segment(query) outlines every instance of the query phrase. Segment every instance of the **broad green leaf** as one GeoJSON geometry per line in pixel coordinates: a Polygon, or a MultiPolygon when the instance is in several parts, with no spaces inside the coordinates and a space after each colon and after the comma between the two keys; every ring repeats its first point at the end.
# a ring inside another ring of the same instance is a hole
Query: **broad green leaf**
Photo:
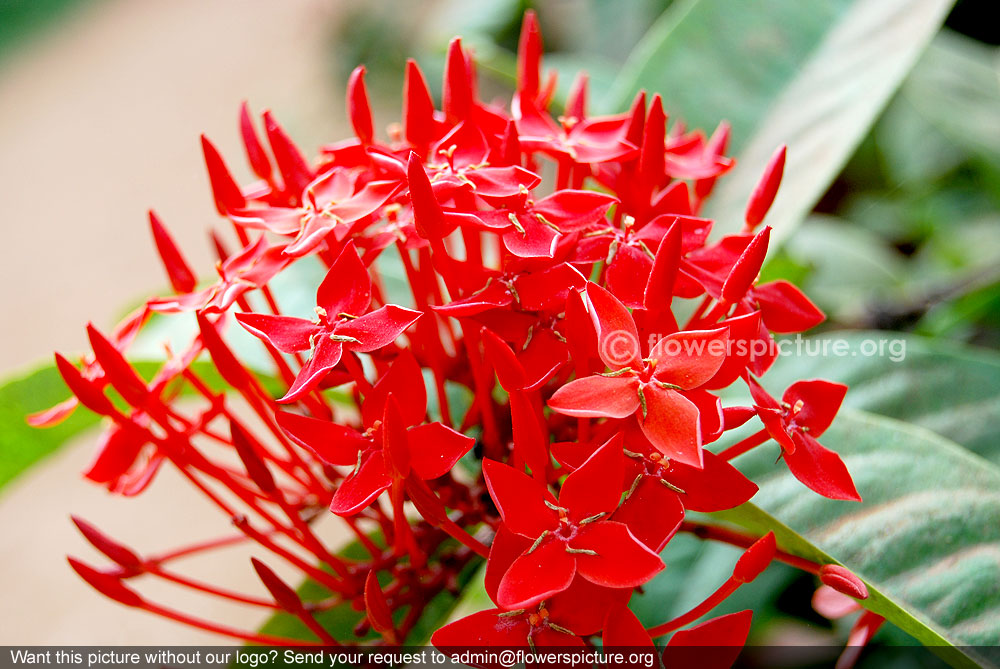
{"type": "Polygon", "coordinates": [[[931,44],[902,89],[902,96],[927,120],[948,136],[970,150],[981,153],[1000,165],[1000,50],[951,32],[943,31],[931,44]]]}
{"type": "Polygon", "coordinates": [[[956,666],[972,666],[967,654],[972,650],[947,646],[987,646],[1000,644],[1000,591],[995,586],[1000,580],[1000,469],[926,429],[859,411],[843,410],[821,442],[841,454],[863,498],[863,503],[838,502],[819,497],[794,479],[783,464],[774,462],[775,451],[765,446],[738,459],[735,463],[762,487],[752,503],[718,515],[759,534],[773,529],[783,549],[816,562],[840,562],[866,581],[872,594],[864,606],[882,615],[956,666]]]}
{"type": "Polygon", "coordinates": [[[991,351],[894,332],[867,332],[833,332],[804,339],[801,348],[802,355],[796,355],[794,341],[788,355],[780,357],[761,382],[774,394],[779,394],[793,381],[809,378],[823,378],[847,384],[850,388],[844,405],[918,425],[931,430],[971,450],[1000,466],[1000,442],[997,438],[997,427],[1000,423],[1000,355],[991,351]],[[844,341],[847,356],[815,355],[824,341],[830,343],[844,341]]]}
{"type": "Polygon", "coordinates": [[[58,425],[44,429],[36,429],[26,424],[26,415],[47,408],[68,398],[70,394],[53,364],[41,367],[17,379],[9,381],[0,387],[0,488],[24,470],[45,456],[53,452],[70,439],[98,422],[98,417],[85,410],[80,410],[58,425]]]}
{"type": "Polygon", "coordinates": [[[805,3],[794,0],[736,3],[725,0],[696,0],[674,6],[656,23],[629,59],[611,98],[617,108],[624,108],[639,87],[663,94],[668,110],[692,126],[710,128],[725,118],[733,123],[733,146],[739,162],[710,200],[705,214],[718,220],[719,231],[733,231],[740,226],[745,203],[775,147],[783,143],[789,146],[784,182],[767,220],[776,228],[773,241],[789,233],[829,186],[942,21],[953,0],[827,0],[805,3]]]}

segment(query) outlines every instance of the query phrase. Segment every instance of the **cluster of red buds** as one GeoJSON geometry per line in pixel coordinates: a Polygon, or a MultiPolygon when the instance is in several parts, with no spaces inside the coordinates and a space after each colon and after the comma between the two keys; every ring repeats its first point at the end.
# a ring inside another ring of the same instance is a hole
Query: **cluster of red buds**
{"type": "Polygon", "coordinates": [[[758,489],[729,460],[772,439],[792,474],[816,493],[834,499],[860,499],[840,458],[817,441],[838,410],[847,388],[821,380],[797,382],[776,400],[757,382],[774,360],[772,333],[799,333],[823,321],[822,313],[787,281],[757,282],[770,234],[761,226],[781,180],[785,149],[778,150],[748,202],[743,232],[708,243],[712,223],[697,213],[733,160],[724,155],[730,130],[724,123],[709,137],[667,121],[660,97],[639,93],[627,114],[588,116],[586,76],[578,78],[559,117],[550,114],[556,79],[541,76],[542,43],[535,16],[527,13],[520,41],[517,86],[510,111],[477,97],[475,63],[456,37],[448,50],[440,111],[417,64],[406,68],[402,123],[389,127],[387,142],[376,136],[361,66],[349,78],[346,105],[356,137],[324,147],[311,163],[267,111],[263,142],[245,105],[239,124],[255,183],[239,185],[210,141],[201,140],[215,201],[240,247],[215,234],[218,280],[202,287],[162,223],[151,213],[152,234],[175,294],[150,300],[108,335],[89,327],[93,352],[76,365],[57,354],[58,369],[76,397],[30,419],[39,426],[54,423],[81,405],[107,418],[107,426],[86,477],[123,496],[138,495],[168,462],[235,526],[234,534],[145,558],[79,519],[80,531],[115,564],[98,569],[71,558],[72,567],[98,591],[124,604],[226,635],[262,643],[300,643],[204,620],[151,601],[129,584],[142,574],[250,606],[286,612],[300,619],[323,645],[344,645],[317,621],[318,613],[344,604],[364,613],[355,631],[366,643],[404,644],[436,595],[459,592],[466,574],[485,559],[485,589],[496,606],[442,626],[431,638],[438,647],[575,645],[646,646],[671,633],[669,645],[743,645],[750,626],[749,610],[689,627],[777,558],[819,575],[830,593],[866,597],[863,583],[841,567],[813,564],[778,550],[773,535],[754,537],[686,518],[686,513],[728,510],[750,500],[758,489]],[[664,569],[660,554],[678,531],[746,548],[729,579],[688,613],[646,628],[628,608],[631,595],[664,569]],[[175,559],[245,541],[253,542],[327,591],[326,599],[306,601],[260,559],[252,562],[270,598],[194,580],[171,567],[175,559]],[[147,382],[123,354],[154,313],[196,317],[198,334],[147,382]],[[314,319],[282,314],[272,280],[295,264],[321,262],[327,273],[315,291],[314,319]],[[346,558],[317,537],[313,521],[330,512],[340,517],[366,556],[346,558]],[[226,328],[243,328],[259,340],[274,369],[252,369],[223,336],[226,328]],[[754,418],[763,429],[719,453],[705,447],[754,418]],[[735,383],[748,384],[754,406],[723,407],[716,392],[735,383]],[[386,267],[405,273],[410,293],[390,300],[386,267]],[[225,387],[209,382],[198,360],[210,360],[225,387]]]}

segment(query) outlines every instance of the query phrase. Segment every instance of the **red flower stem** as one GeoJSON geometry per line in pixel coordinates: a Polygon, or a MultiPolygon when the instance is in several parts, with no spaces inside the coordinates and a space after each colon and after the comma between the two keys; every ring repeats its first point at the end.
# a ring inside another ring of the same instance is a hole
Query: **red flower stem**
{"type": "Polygon", "coordinates": [[[313,613],[304,608],[300,611],[295,613],[296,617],[309,629],[327,646],[333,646],[340,647],[343,645],[329,634],[318,622],[315,618],[313,613]]]}
{"type": "Polygon", "coordinates": [[[346,352],[342,359],[349,372],[357,385],[360,392],[364,395],[368,395],[372,391],[372,386],[368,381],[365,376],[363,368],[358,360],[353,353],[346,352]]]}
{"type": "Polygon", "coordinates": [[[729,312],[733,305],[730,304],[724,301],[718,301],[700,321],[701,326],[705,327],[709,327],[717,323],[719,319],[723,317],[729,312]]]}
{"type": "Polygon", "coordinates": [[[153,575],[191,589],[233,601],[266,608],[276,609],[281,608],[272,602],[210,585],[158,567],[154,564],[146,564],[146,572],[153,575]]]}
{"type": "Polygon", "coordinates": [[[573,164],[571,160],[562,157],[558,162],[556,178],[556,184],[555,189],[557,191],[566,189],[569,185],[573,164]]]}
{"type": "Polygon", "coordinates": [[[470,535],[453,521],[446,516],[438,527],[444,531],[477,554],[484,558],[489,558],[489,548],[474,537],[470,535]]]}
{"type": "Polygon", "coordinates": [[[356,518],[351,517],[343,518],[355,535],[359,542],[373,558],[380,556],[383,551],[357,526],[356,518]]]}
{"type": "MultiPolygon", "coordinates": [[[[679,531],[690,533],[700,538],[718,541],[746,549],[752,545],[760,538],[755,536],[720,526],[690,521],[682,521],[679,531]]],[[[811,574],[818,574],[822,565],[791,554],[779,549],[775,552],[774,559],[811,574]]]]}
{"type": "Polygon", "coordinates": [[[694,323],[695,323],[701,318],[712,301],[712,297],[706,294],[696,309],[692,314],[684,326],[685,330],[691,329],[694,323]]]}
{"type": "Polygon", "coordinates": [[[463,340],[469,365],[473,374],[476,398],[483,424],[483,440],[486,445],[493,447],[499,445],[499,428],[491,396],[493,375],[490,371],[488,383],[486,376],[484,368],[479,352],[479,336],[477,331],[464,323],[461,325],[463,336],[463,340]]]}
{"type": "Polygon", "coordinates": [[[277,544],[266,535],[251,526],[245,516],[234,516],[234,525],[242,531],[249,537],[299,569],[318,583],[332,592],[344,594],[348,593],[352,590],[347,583],[336,579],[333,575],[314,567],[286,549],[277,544]]]}
{"type": "Polygon", "coordinates": [[[300,640],[244,631],[196,618],[184,613],[165,608],[149,602],[145,602],[142,608],[151,613],[200,629],[225,636],[263,645],[284,646],[314,646],[320,644],[300,640]]]}
{"type": "Polygon", "coordinates": [[[435,368],[433,372],[436,390],[438,397],[438,404],[441,416],[441,422],[449,427],[453,427],[453,423],[447,391],[444,376],[435,368]]]}
{"type": "Polygon", "coordinates": [[[160,565],[168,563],[168,562],[218,548],[223,548],[250,540],[246,535],[241,534],[205,541],[175,549],[157,556],[146,558],[146,563],[160,565]]]}
{"type": "Polygon", "coordinates": [[[763,429],[758,432],[753,434],[720,452],[718,456],[724,460],[729,461],[768,441],[770,436],[766,429],[763,429]]]}
{"type": "Polygon", "coordinates": [[[684,614],[647,630],[651,638],[655,639],[693,622],[709,612],[739,588],[743,583],[731,577],[706,599],[684,614]]]}

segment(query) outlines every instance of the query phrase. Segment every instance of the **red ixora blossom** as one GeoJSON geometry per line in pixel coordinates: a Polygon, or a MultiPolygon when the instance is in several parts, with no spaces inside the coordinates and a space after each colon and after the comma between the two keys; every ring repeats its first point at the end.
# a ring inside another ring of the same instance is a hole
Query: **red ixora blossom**
{"type": "MultiPolygon", "coordinates": [[[[371,633],[387,644],[423,642],[418,631],[437,626],[431,641],[445,650],[480,645],[528,646],[650,645],[669,634],[667,663],[686,646],[731,645],[718,661],[730,663],[749,633],[750,611],[698,621],[777,558],[817,575],[826,586],[859,600],[868,595],[864,583],[838,565],[817,565],[782,551],[771,534],[750,537],[704,518],[751,500],[758,487],[728,461],[773,437],[793,475],[821,495],[843,500],[860,498],[840,458],[817,441],[835,417],[846,388],[824,381],[799,381],[777,401],[758,382],[774,358],[748,354],[779,333],[802,331],[823,320],[822,313],[790,283],[757,283],[771,231],[763,225],[784,171],[784,149],[779,149],[748,204],[744,231],[711,242],[712,222],[697,213],[733,161],[725,155],[727,124],[709,136],[667,121],[668,100],[641,92],[628,112],[603,118],[587,113],[587,78],[577,80],[561,114],[553,112],[555,76],[543,76],[541,34],[534,13],[527,12],[519,46],[517,87],[509,110],[478,99],[474,60],[457,38],[449,45],[439,110],[417,63],[406,64],[403,121],[381,137],[374,125],[362,67],[348,81],[347,111],[356,136],[324,146],[312,160],[266,111],[260,135],[247,105],[240,109],[239,128],[255,182],[239,184],[209,139],[202,146],[217,211],[226,224],[214,233],[218,279],[203,286],[161,220],[150,214],[152,235],[174,294],[153,298],[107,335],[90,326],[91,351],[75,362],[57,354],[57,368],[75,397],[28,419],[39,427],[56,423],[80,405],[106,418],[106,429],[86,476],[123,497],[143,493],[164,467],[174,468],[217,509],[224,536],[145,556],[77,518],[82,535],[109,560],[102,568],[69,561],[83,579],[114,601],[233,638],[271,644],[348,644],[325,630],[317,613],[338,606],[338,619],[352,619],[360,643],[371,633]],[[658,576],[678,532],[737,545],[747,552],[699,605],[671,621],[654,620],[630,608],[632,594],[658,576]],[[233,627],[170,608],[139,592],[140,579],[160,579],[241,605],[281,612],[300,621],[312,638],[278,637],[233,627]],[[259,555],[249,565],[262,587],[246,592],[187,576],[174,560],[248,541],[259,555]],[[150,381],[126,357],[152,314],[197,321],[197,333],[173,346],[150,381]],[[432,617],[479,566],[493,607],[451,622],[432,617]],[[357,542],[341,555],[314,526],[332,512],[357,542]],[[327,594],[308,603],[267,564],[278,560],[327,594]],[[756,416],[763,429],[722,451],[711,446],[756,416]],[[721,389],[748,383],[754,406],[723,406],[721,389]],[[314,318],[281,310],[315,293],[314,318]],[[318,285],[303,284],[308,265],[324,270],[318,285]],[[674,299],[695,300],[684,319],[674,299]]],[[[866,638],[878,625],[872,617],[858,634],[866,638]]]]}

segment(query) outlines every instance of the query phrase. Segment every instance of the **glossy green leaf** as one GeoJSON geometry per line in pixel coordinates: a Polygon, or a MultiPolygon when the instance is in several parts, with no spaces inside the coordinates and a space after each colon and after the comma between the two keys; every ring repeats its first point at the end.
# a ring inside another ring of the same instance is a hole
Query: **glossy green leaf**
{"type": "Polygon", "coordinates": [[[639,87],[662,93],[668,110],[692,126],[711,129],[724,118],[733,124],[733,148],[740,162],[720,184],[705,213],[717,220],[721,232],[739,229],[746,200],[776,146],[786,143],[789,147],[784,182],[767,220],[776,229],[772,241],[789,233],[817,201],[854,150],[944,18],[953,0],[825,0],[805,3],[793,0],[735,3],[724,0],[695,0],[672,7],[643,39],[627,63],[611,98],[617,108],[624,108],[639,87]]]}
{"type": "Polygon", "coordinates": [[[864,501],[860,503],[830,501],[815,494],[794,479],[783,464],[774,462],[776,447],[765,446],[738,459],[735,463],[762,487],[751,504],[717,515],[759,534],[773,529],[783,549],[816,562],[837,561],[861,576],[872,593],[864,606],[885,617],[956,666],[972,666],[968,648],[952,648],[948,646],[987,646],[1000,644],[1000,532],[1000,469],[929,430],[850,409],[842,411],[833,427],[821,437],[824,444],[839,453],[852,473],[864,501]]]}
{"type": "Polygon", "coordinates": [[[844,405],[925,427],[977,453],[1000,466],[1000,442],[995,434],[1000,423],[1000,355],[991,351],[894,332],[832,332],[805,339],[797,356],[795,342],[761,381],[775,395],[797,379],[823,378],[847,384],[850,388],[844,405]],[[847,355],[814,355],[826,341],[831,352],[836,341],[842,341],[847,355]]]}

